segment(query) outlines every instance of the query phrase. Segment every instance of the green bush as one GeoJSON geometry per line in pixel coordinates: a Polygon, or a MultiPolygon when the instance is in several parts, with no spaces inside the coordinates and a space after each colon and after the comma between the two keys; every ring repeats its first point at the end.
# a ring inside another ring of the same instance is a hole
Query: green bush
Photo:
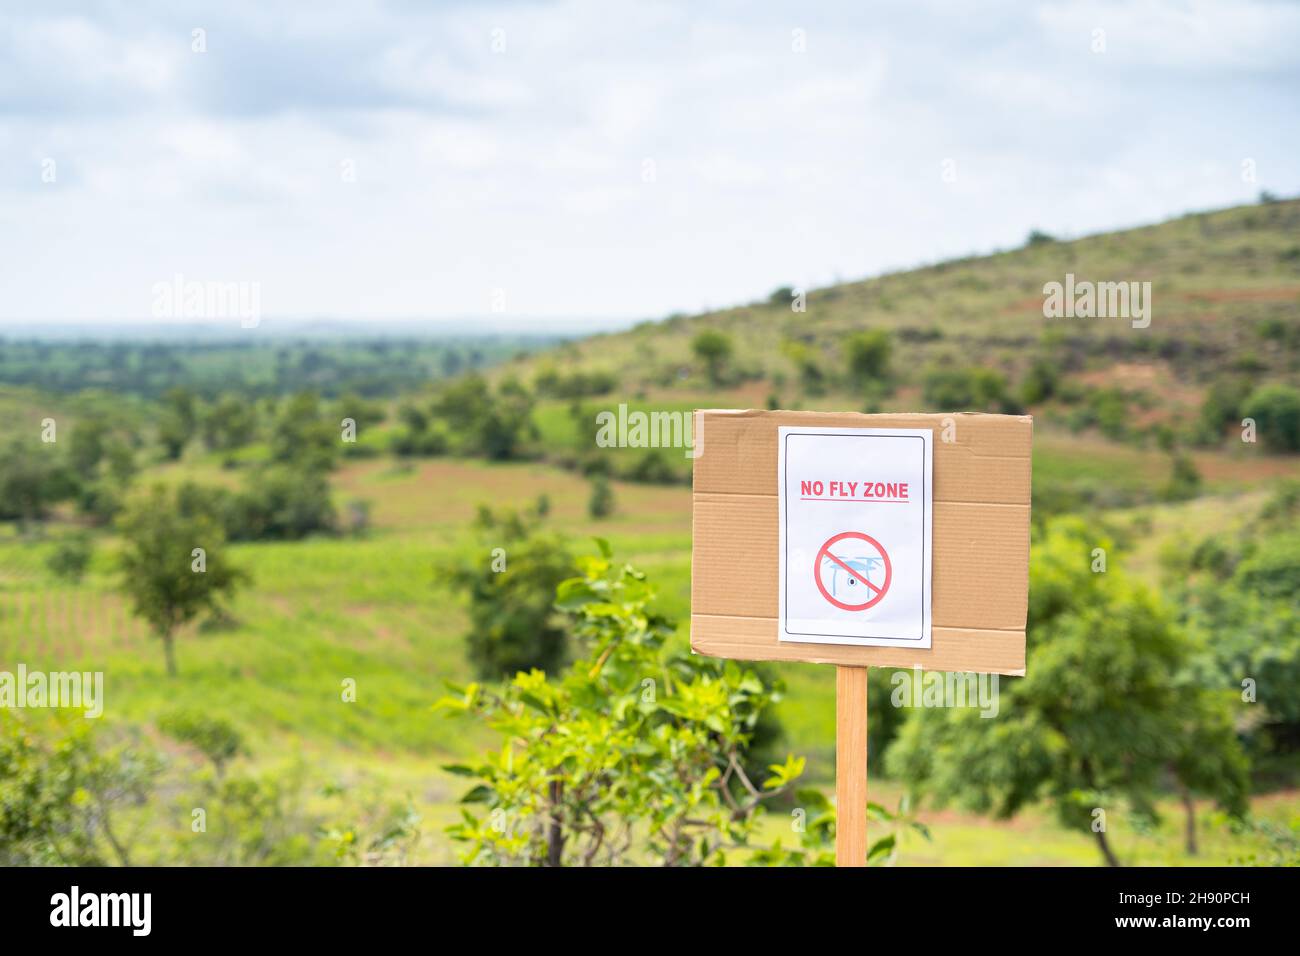
{"type": "Polygon", "coordinates": [[[623,473],[626,479],[635,482],[653,484],[675,484],[682,480],[682,476],[673,466],[662,449],[651,449],[637,456],[633,464],[623,473]]]}
{"type": "Polygon", "coordinates": [[[97,746],[94,738],[98,721],[59,721],[46,736],[8,709],[0,710],[0,866],[81,866],[132,865],[131,848],[122,825],[122,815],[147,798],[162,767],[156,755],[135,740],[97,746]]]}
{"type": "Polygon", "coordinates": [[[1025,405],[1036,405],[1055,396],[1061,376],[1060,367],[1050,359],[1039,357],[1032,362],[1020,386],[1020,400],[1025,405]]]}
{"type": "Polygon", "coordinates": [[[1126,803],[1134,820],[1155,820],[1157,795],[1170,779],[1187,792],[1205,794],[1234,816],[1246,812],[1247,764],[1234,732],[1233,717],[1220,690],[1195,681],[1197,643],[1175,624],[1165,606],[1148,590],[1125,578],[1113,559],[1105,573],[1093,573],[1093,548],[1114,552],[1114,544],[1081,519],[1060,519],[1035,541],[1030,570],[1026,676],[1009,682],[1000,690],[1002,716],[989,720],[970,707],[914,709],[887,756],[887,765],[916,791],[1005,819],[1043,799],[1051,803],[1062,825],[1092,835],[1108,864],[1119,863],[1104,830],[1094,826],[1098,807],[1110,812],[1126,803]]]}
{"type": "Polygon", "coordinates": [[[474,761],[445,768],[476,781],[463,800],[462,820],[448,828],[466,864],[555,866],[636,864],[674,866],[726,863],[734,852],[760,863],[829,863],[834,817],[824,796],[814,791],[799,795],[809,816],[801,838],[808,846],[785,849],[778,844],[761,856],[751,844],[764,804],[792,789],[805,763],[793,756],[769,769],[767,780],[750,780],[743,766],[759,718],[781,694],[740,664],[692,655],[672,642],[673,625],[649,609],[654,593],[640,572],[612,567],[606,548],[602,557],[579,559],[583,574],[560,584],[557,603],[570,614],[582,657],[560,677],[550,679],[540,672],[522,673],[500,690],[471,684],[440,702],[442,708],[478,716],[503,735],[503,742],[474,761]]]}
{"type": "Polygon", "coordinates": [[[21,439],[14,437],[0,452],[0,520],[16,519],[22,522],[42,520],[52,505],[73,496],[77,489],[76,480],[56,444],[21,439]]]}
{"type": "Polygon", "coordinates": [[[923,382],[923,398],[931,407],[946,411],[992,411],[1006,413],[1018,413],[1021,409],[1008,392],[1006,378],[995,370],[972,366],[955,368],[940,367],[932,368],[926,375],[923,382]]]}
{"type": "Polygon", "coordinates": [[[486,380],[479,375],[471,374],[459,379],[440,390],[431,405],[431,413],[449,429],[455,447],[462,452],[479,455],[495,460],[508,460],[522,457],[526,444],[537,438],[538,430],[532,418],[533,397],[517,379],[509,378],[501,383],[494,394],[486,380]]]}
{"type": "Polygon", "coordinates": [[[704,363],[711,383],[721,384],[723,376],[723,371],[734,350],[731,338],[723,333],[712,329],[704,329],[693,338],[691,345],[692,351],[696,358],[704,363]]]}
{"type": "Polygon", "coordinates": [[[478,522],[484,546],[480,559],[469,561],[449,561],[435,568],[441,582],[468,593],[471,628],[466,637],[469,660],[478,676],[485,679],[512,678],[517,672],[535,670],[554,672],[564,664],[568,653],[565,632],[553,602],[557,584],[573,574],[576,566],[566,541],[557,535],[541,532],[532,518],[512,511],[497,513],[481,507],[478,522]]]}
{"type": "Polygon", "coordinates": [[[1177,453],[1171,456],[1171,475],[1161,490],[1160,497],[1166,501],[1181,501],[1191,499],[1199,493],[1201,484],[1201,476],[1189,455],[1177,453]]]}
{"type": "Polygon", "coordinates": [[[89,534],[79,533],[61,539],[48,557],[46,563],[50,571],[57,577],[75,583],[80,581],[89,565],[93,554],[94,544],[89,534]]]}
{"type": "Polygon", "coordinates": [[[232,540],[297,540],[313,533],[332,533],[337,530],[337,516],[331,499],[329,481],[323,473],[290,466],[271,466],[259,470],[251,476],[249,486],[231,499],[221,497],[227,530],[232,540]]]}
{"type": "Polygon", "coordinates": [[[611,515],[614,510],[614,493],[608,478],[602,474],[598,474],[592,477],[591,486],[591,491],[588,503],[588,515],[594,519],[602,519],[611,515]]]}
{"type": "Polygon", "coordinates": [[[1252,393],[1244,404],[1242,411],[1244,416],[1255,420],[1261,442],[1271,451],[1284,452],[1300,452],[1300,390],[1285,384],[1275,383],[1261,386],[1252,393]]]}
{"type": "Polygon", "coordinates": [[[849,337],[846,343],[849,376],[852,383],[860,388],[870,383],[887,379],[892,352],[892,338],[889,332],[883,329],[874,329],[856,333],[849,337]]]}
{"type": "Polygon", "coordinates": [[[193,746],[211,762],[218,776],[224,775],[225,766],[245,749],[243,738],[233,724],[223,718],[210,716],[196,710],[180,710],[164,715],[159,722],[159,728],[175,739],[193,746]]]}

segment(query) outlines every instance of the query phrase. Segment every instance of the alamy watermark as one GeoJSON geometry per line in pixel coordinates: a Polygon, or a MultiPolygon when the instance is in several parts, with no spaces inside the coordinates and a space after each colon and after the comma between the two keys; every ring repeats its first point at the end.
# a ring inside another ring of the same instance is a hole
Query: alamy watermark
{"type": "Polygon", "coordinates": [[[1145,329],[1150,325],[1152,304],[1151,281],[1109,282],[1076,281],[1074,273],[1066,273],[1065,283],[1054,281],[1046,283],[1043,288],[1044,299],[1043,314],[1045,318],[1115,318],[1130,319],[1133,329],[1145,329]]]}
{"type": "Polygon", "coordinates": [[[261,322],[261,283],[253,281],[207,281],[187,280],[178,272],[170,281],[159,281],[152,286],[152,313],[155,318],[190,319],[239,319],[242,328],[256,328],[261,322]]]}
{"type": "Polygon", "coordinates": [[[150,936],[152,895],[148,892],[82,892],[78,885],[72,885],[68,893],[57,893],[50,897],[51,910],[49,921],[52,927],[121,927],[130,929],[135,937],[150,936]]]}
{"type": "Polygon", "coordinates": [[[81,709],[87,719],[99,718],[103,712],[103,672],[57,672],[29,671],[24,664],[19,664],[16,672],[0,671],[0,708],[62,708],[81,709]]]}
{"type": "Polygon", "coordinates": [[[597,425],[596,444],[602,448],[685,448],[685,458],[697,458],[703,453],[703,412],[697,410],[694,414],[694,428],[692,428],[692,413],[684,411],[630,411],[627,403],[620,403],[616,411],[604,410],[597,413],[595,420],[597,425]]]}
{"type": "Polygon", "coordinates": [[[925,671],[917,664],[910,670],[899,670],[892,675],[891,682],[894,688],[890,697],[893,707],[952,708],[979,707],[981,718],[995,718],[999,712],[999,675],[986,673],[925,671]]]}

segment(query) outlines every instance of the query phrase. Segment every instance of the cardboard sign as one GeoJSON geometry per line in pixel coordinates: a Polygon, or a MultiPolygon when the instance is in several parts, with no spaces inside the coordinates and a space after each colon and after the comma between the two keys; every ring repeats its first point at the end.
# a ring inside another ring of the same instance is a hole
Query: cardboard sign
{"type": "Polygon", "coordinates": [[[925,429],[841,428],[780,426],[778,432],[779,565],[779,640],[802,643],[931,647],[932,432],[925,429]]]}
{"type": "Polygon", "coordinates": [[[1032,419],[1022,416],[955,414],[888,414],[713,410],[701,413],[705,452],[694,461],[691,646],[698,653],[728,658],[781,660],[1011,674],[1024,674],[1028,576],[1032,419]],[[804,474],[797,480],[823,481],[820,496],[834,501],[792,501],[787,487],[785,504],[800,509],[801,525],[782,538],[781,428],[799,432],[875,430],[903,433],[922,431],[930,435],[930,480],[923,490],[913,485],[918,460],[814,448],[810,461],[831,466],[825,474],[804,474]],[[893,526],[877,535],[885,508],[902,508],[921,516],[918,504],[929,501],[927,537],[931,553],[930,590],[926,597],[924,563],[915,564],[916,535],[895,545],[893,526]],[[915,618],[911,597],[920,586],[919,607],[930,635],[928,645],[908,629],[915,618]],[[788,626],[810,619],[833,622],[829,632],[790,635],[788,626]],[[781,604],[784,544],[795,545],[783,569],[794,575],[802,563],[804,577],[785,586],[786,607],[781,604]],[[832,561],[815,580],[811,568],[822,551],[844,561],[847,569],[832,561]],[[813,614],[799,610],[805,598],[823,603],[813,614]],[[863,483],[870,481],[874,505],[867,506],[863,483]],[[902,494],[906,482],[908,504],[885,503],[902,494]],[[837,503],[850,492],[848,482],[858,482],[848,503],[837,503]],[[827,601],[816,581],[842,606],[827,601]],[[856,589],[869,585],[865,601],[856,589]]]}

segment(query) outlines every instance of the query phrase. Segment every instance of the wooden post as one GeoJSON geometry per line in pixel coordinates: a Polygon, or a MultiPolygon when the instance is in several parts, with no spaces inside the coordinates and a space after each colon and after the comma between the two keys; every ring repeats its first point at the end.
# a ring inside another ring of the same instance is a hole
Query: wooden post
{"type": "Polygon", "coordinates": [[[868,671],[867,667],[836,665],[836,795],[837,815],[836,838],[836,866],[865,866],[867,855],[866,809],[867,803],[867,703],[868,671]]]}

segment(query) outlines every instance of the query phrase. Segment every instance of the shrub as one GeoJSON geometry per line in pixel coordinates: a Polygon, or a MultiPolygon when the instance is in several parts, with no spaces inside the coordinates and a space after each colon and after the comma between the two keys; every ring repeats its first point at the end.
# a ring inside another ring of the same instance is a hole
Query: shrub
{"type": "Polygon", "coordinates": [[[554,605],[554,594],[559,582],[573,575],[576,566],[565,541],[556,535],[539,533],[530,518],[514,512],[494,513],[484,507],[478,521],[487,542],[494,542],[500,553],[486,552],[486,559],[442,564],[436,570],[443,581],[468,593],[471,628],[466,637],[468,657],[478,677],[488,679],[510,678],[517,673],[535,670],[553,672],[561,668],[567,656],[566,635],[554,605]]]}
{"type": "Polygon", "coordinates": [[[1190,456],[1183,454],[1173,454],[1171,461],[1171,475],[1161,490],[1161,497],[1167,501],[1182,501],[1195,497],[1200,491],[1201,477],[1190,456]]]}
{"type": "Polygon", "coordinates": [[[180,710],[165,715],[159,722],[159,728],[178,741],[194,746],[207,759],[211,761],[218,776],[222,776],[228,762],[244,751],[243,737],[230,721],[192,710],[180,710]]]}
{"type": "Polygon", "coordinates": [[[1221,377],[1213,381],[1207,390],[1200,409],[1198,424],[1198,436],[1201,441],[1208,444],[1216,443],[1223,438],[1224,430],[1230,425],[1239,425],[1241,417],[1241,410],[1246,387],[1241,379],[1221,377]]]}
{"type": "Polygon", "coordinates": [[[581,558],[582,575],[561,583],[557,603],[569,613],[583,656],[558,679],[536,672],[521,674],[500,690],[474,685],[459,687],[439,707],[480,717],[505,738],[475,761],[445,768],[476,781],[463,800],[462,820],[447,830],[463,847],[462,862],[481,865],[611,865],[628,862],[677,866],[726,863],[733,852],[752,852],[751,863],[830,863],[834,816],[825,798],[815,791],[800,792],[801,803],[811,811],[798,848],[751,848],[763,804],[794,788],[805,760],[793,757],[770,767],[766,781],[751,781],[743,766],[759,717],[780,697],[781,685],[768,685],[740,664],[696,656],[672,644],[673,625],[649,609],[654,594],[643,575],[630,568],[615,569],[602,542],[602,557],[581,558]]]}
{"type": "Polygon", "coordinates": [[[1020,385],[1020,400],[1025,405],[1034,405],[1046,401],[1055,395],[1061,374],[1059,366],[1052,360],[1040,357],[1033,361],[1020,385]]]}
{"type": "Polygon", "coordinates": [[[666,456],[662,449],[650,449],[636,458],[635,463],[624,473],[627,479],[636,482],[654,484],[673,484],[679,481],[679,476],[666,456]]]}
{"type": "Polygon", "coordinates": [[[850,380],[859,388],[871,382],[888,378],[890,360],[892,353],[892,339],[888,331],[880,329],[858,332],[849,338],[846,344],[850,380]]]}
{"type": "Polygon", "coordinates": [[[1117,441],[1124,439],[1128,433],[1129,423],[1128,404],[1123,394],[1113,389],[1102,389],[1094,392],[1088,397],[1095,414],[1095,420],[1101,432],[1107,437],[1117,441]]]}
{"type": "Polygon", "coordinates": [[[795,366],[797,370],[801,387],[805,395],[818,396],[826,391],[826,377],[818,361],[814,349],[807,343],[794,339],[789,339],[782,345],[782,351],[795,366]]]}
{"type": "Polygon", "coordinates": [[[588,512],[590,517],[594,519],[602,519],[612,514],[614,509],[614,494],[608,478],[599,474],[592,477],[591,491],[588,503],[588,512]]]}
{"type": "Polygon", "coordinates": [[[1008,393],[1005,376],[995,370],[972,366],[963,368],[935,367],[928,372],[923,383],[923,398],[932,407],[943,410],[960,411],[999,411],[1005,413],[1019,412],[1019,407],[1008,393]]]}
{"type": "Polygon", "coordinates": [[[1261,386],[1252,393],[1245,403],[1242,410],[1244,417],[1255,419],[1259,437],[1264,445],[1272,451],[1285,452],[1300,452],[1300,390],[1285,384],[1275,383],[1261,386]]]}
{"type": "Polygon", "coordinates": [[[431,412],[449,428],[454,441],[462,451],[487,457],[494,460],[507,460],[521,457],[526,443],[537,437],[537,428],[532,419],[533,401],[531,394],[517,379],[509,378],[502,382],[494,394],[483,376],[474,374],[465,376],[443,388],[438,394],[431,406],[431,412]]]}
{"type": "Polygon", "coordinates": [[[304,471],[327,471],[332,468],[341,447],[341,430],[337,421],[333,421],[314,393],[306,392],[292,396],[284,401],[276,414],[270,436],[270,453],[272,461],[304,471]]]}
{"type": "Polygon", "coordinates": [[[51,505],[72,496],[76,490],[75,478],[62,457],[58,455],[56,445],[24,440],[14,437],[0,453],[0,520],[16,519],[23,522],[43,519],[51,505]]]}
{"type": "Polygon", "coordinates": [[[733,346],[731,338],[723,333],[712,329],[705,329],[694,337],[691,344],[692,351],[696,358],[705,364],[710,382],[714,384],[721,384],[724,367],[733,354],[733,346]]]}
{"type": "Polygon", "coordinates": [[[332,532],[336,529],[337,519],[330,495],[329,482],[323,473],[287,466],[272,466],[255,472],[248,489],[235,496],[225,511],[228,529],[233,540],[269,539],[296,540],[314,532],[332,532]]]}
{"type": "Polygon", "coordinates": [[[60,540],[45,562],[50,571],[57,577],[75,583],[81,580],[90,562],[93,552],[93,542],[89,534],[79,533],[60,540]]]}

